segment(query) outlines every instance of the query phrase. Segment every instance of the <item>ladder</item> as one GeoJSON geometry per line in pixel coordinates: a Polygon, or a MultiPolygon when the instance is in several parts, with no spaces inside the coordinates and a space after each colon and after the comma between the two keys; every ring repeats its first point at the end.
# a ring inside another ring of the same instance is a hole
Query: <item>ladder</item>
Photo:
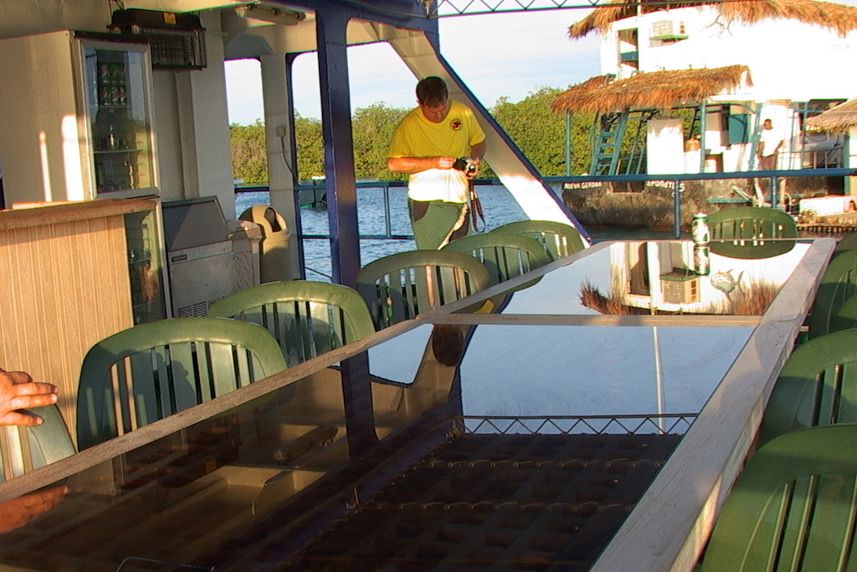
{"type": "Polygon", "coordinates": [[[619,112],[596,115],[593,125],[593,152],[590,171],[592,175],[611,175],[616,174],[622,143],[628,123],[628,112],[619,112]]]}
{"type": "Polygon", "coordinates": [[[752,171],[756,168],[756,159],[758,155],[762,128],[763,127],[763,123],[761,119],[761,113],[763,105],[760,101],[754,111],[754,126],[751,138],[751,145],[748,165],[748,169],[752,171]]]}
{"type": "Polygon", "coordinates": [[[596,175],[639,174],[646,169],[646,127],[649,120],[658,112],[655,110],[634,110],[597,115],[593,124],[591,174],[596,175]],[[627,143],[624,155],[623,146],[629,128],[634,122],[636,128],[627,143]]]}

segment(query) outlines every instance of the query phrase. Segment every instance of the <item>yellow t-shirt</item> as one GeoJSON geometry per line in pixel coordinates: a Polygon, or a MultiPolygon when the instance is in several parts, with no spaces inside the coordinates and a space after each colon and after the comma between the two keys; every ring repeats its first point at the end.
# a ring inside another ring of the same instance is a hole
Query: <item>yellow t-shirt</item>
{"type": "MultiPolygon", "coordinates": [[[[470,156],[471,147],[485,140],[485,135],[471,110],[460,102],[450,100],[450,109],[444,121],[436,123],[427,120],[418,107],[407,114],[398,125],[393,135],[388,153],[389,158],[412,157],[429,157],[448,156],[457,158],[470,156]]],[[[466,202],[467,198],[468,181],[463,172],[453,169],[432,169],[409,175],[409,198],[420,201],[437,200],[460,203],[466,202]]]]}

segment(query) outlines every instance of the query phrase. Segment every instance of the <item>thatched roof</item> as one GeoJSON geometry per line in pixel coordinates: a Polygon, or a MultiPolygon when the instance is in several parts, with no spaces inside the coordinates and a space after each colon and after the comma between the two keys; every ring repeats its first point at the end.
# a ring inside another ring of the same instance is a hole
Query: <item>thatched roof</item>
{"type": "Polygon", "coordinates": [[[834,107],[826,111],[807,120],[806,125],[811,128],[834,133],[846,133],[852,127],[857,126],[857,99],[852,99],[834,107]]]}
{"type": "Polygon", "coordinates": [[[725,2],[708,0],[694,0],[664,3],[664,0],[641,0],[637,3],[630,1],[619,0],[610,4],[605,4],[595,9],[585,18],[570,27],[569,35],[573,40],[582,37],[593,31],[605,32],[613,22],[644,13],[689,7],[708,5],[717,6],[726,22],[736,21],[753,23],[766,19],[793,19],[826,27],[834,30],[843,36],[857,28],[857,7],[812,0],[749,0],[725,2]]]}
{"type": "Polygon", "coordinates": [[[573,87],[558,96],[551,105],[553,112],[585,112],[604,113],[634,109],[668,109],[690,104],[699,104],[711,97],[736,88],[744,82],[750,84],[749,67],[742,65],[734,65],[718,68],[641,72],[625,80],[610,81],[611,76],[597,76],[573,87]]]}

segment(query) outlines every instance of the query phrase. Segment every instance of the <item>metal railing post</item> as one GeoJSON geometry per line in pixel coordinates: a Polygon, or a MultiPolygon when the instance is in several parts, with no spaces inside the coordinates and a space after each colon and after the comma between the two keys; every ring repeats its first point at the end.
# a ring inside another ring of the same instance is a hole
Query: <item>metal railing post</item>
{"type": "Polygon", "coordinates": [[[681,237],[681,223],[682,219],[681,214],[681,207],[682,181],[678,179],[674,181],[674,188],[673,192],[674,198],[674,235],[677,240],[681,237]]]}
{"type": "Polygon", "coordinates": [[[382,188],[383,190],[384,203],[385,221],[385,226],[386,236],[391,239],[392,236],[391,210],[389,193],[390,191],[390,186],[388,181],[385,181],[382,188]]]}

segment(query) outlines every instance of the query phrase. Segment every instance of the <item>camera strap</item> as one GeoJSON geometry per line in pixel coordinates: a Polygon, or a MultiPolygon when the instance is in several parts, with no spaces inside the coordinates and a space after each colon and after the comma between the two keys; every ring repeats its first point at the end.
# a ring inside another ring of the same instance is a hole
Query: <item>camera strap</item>
{"type": "Polygon", "coordinates": [[[472,226],[475,232],[485,232],[486,226],[484,212],[481,201],[476,191],[475,186],[471,179],[468,183],[468,200],[472,226]]]}

